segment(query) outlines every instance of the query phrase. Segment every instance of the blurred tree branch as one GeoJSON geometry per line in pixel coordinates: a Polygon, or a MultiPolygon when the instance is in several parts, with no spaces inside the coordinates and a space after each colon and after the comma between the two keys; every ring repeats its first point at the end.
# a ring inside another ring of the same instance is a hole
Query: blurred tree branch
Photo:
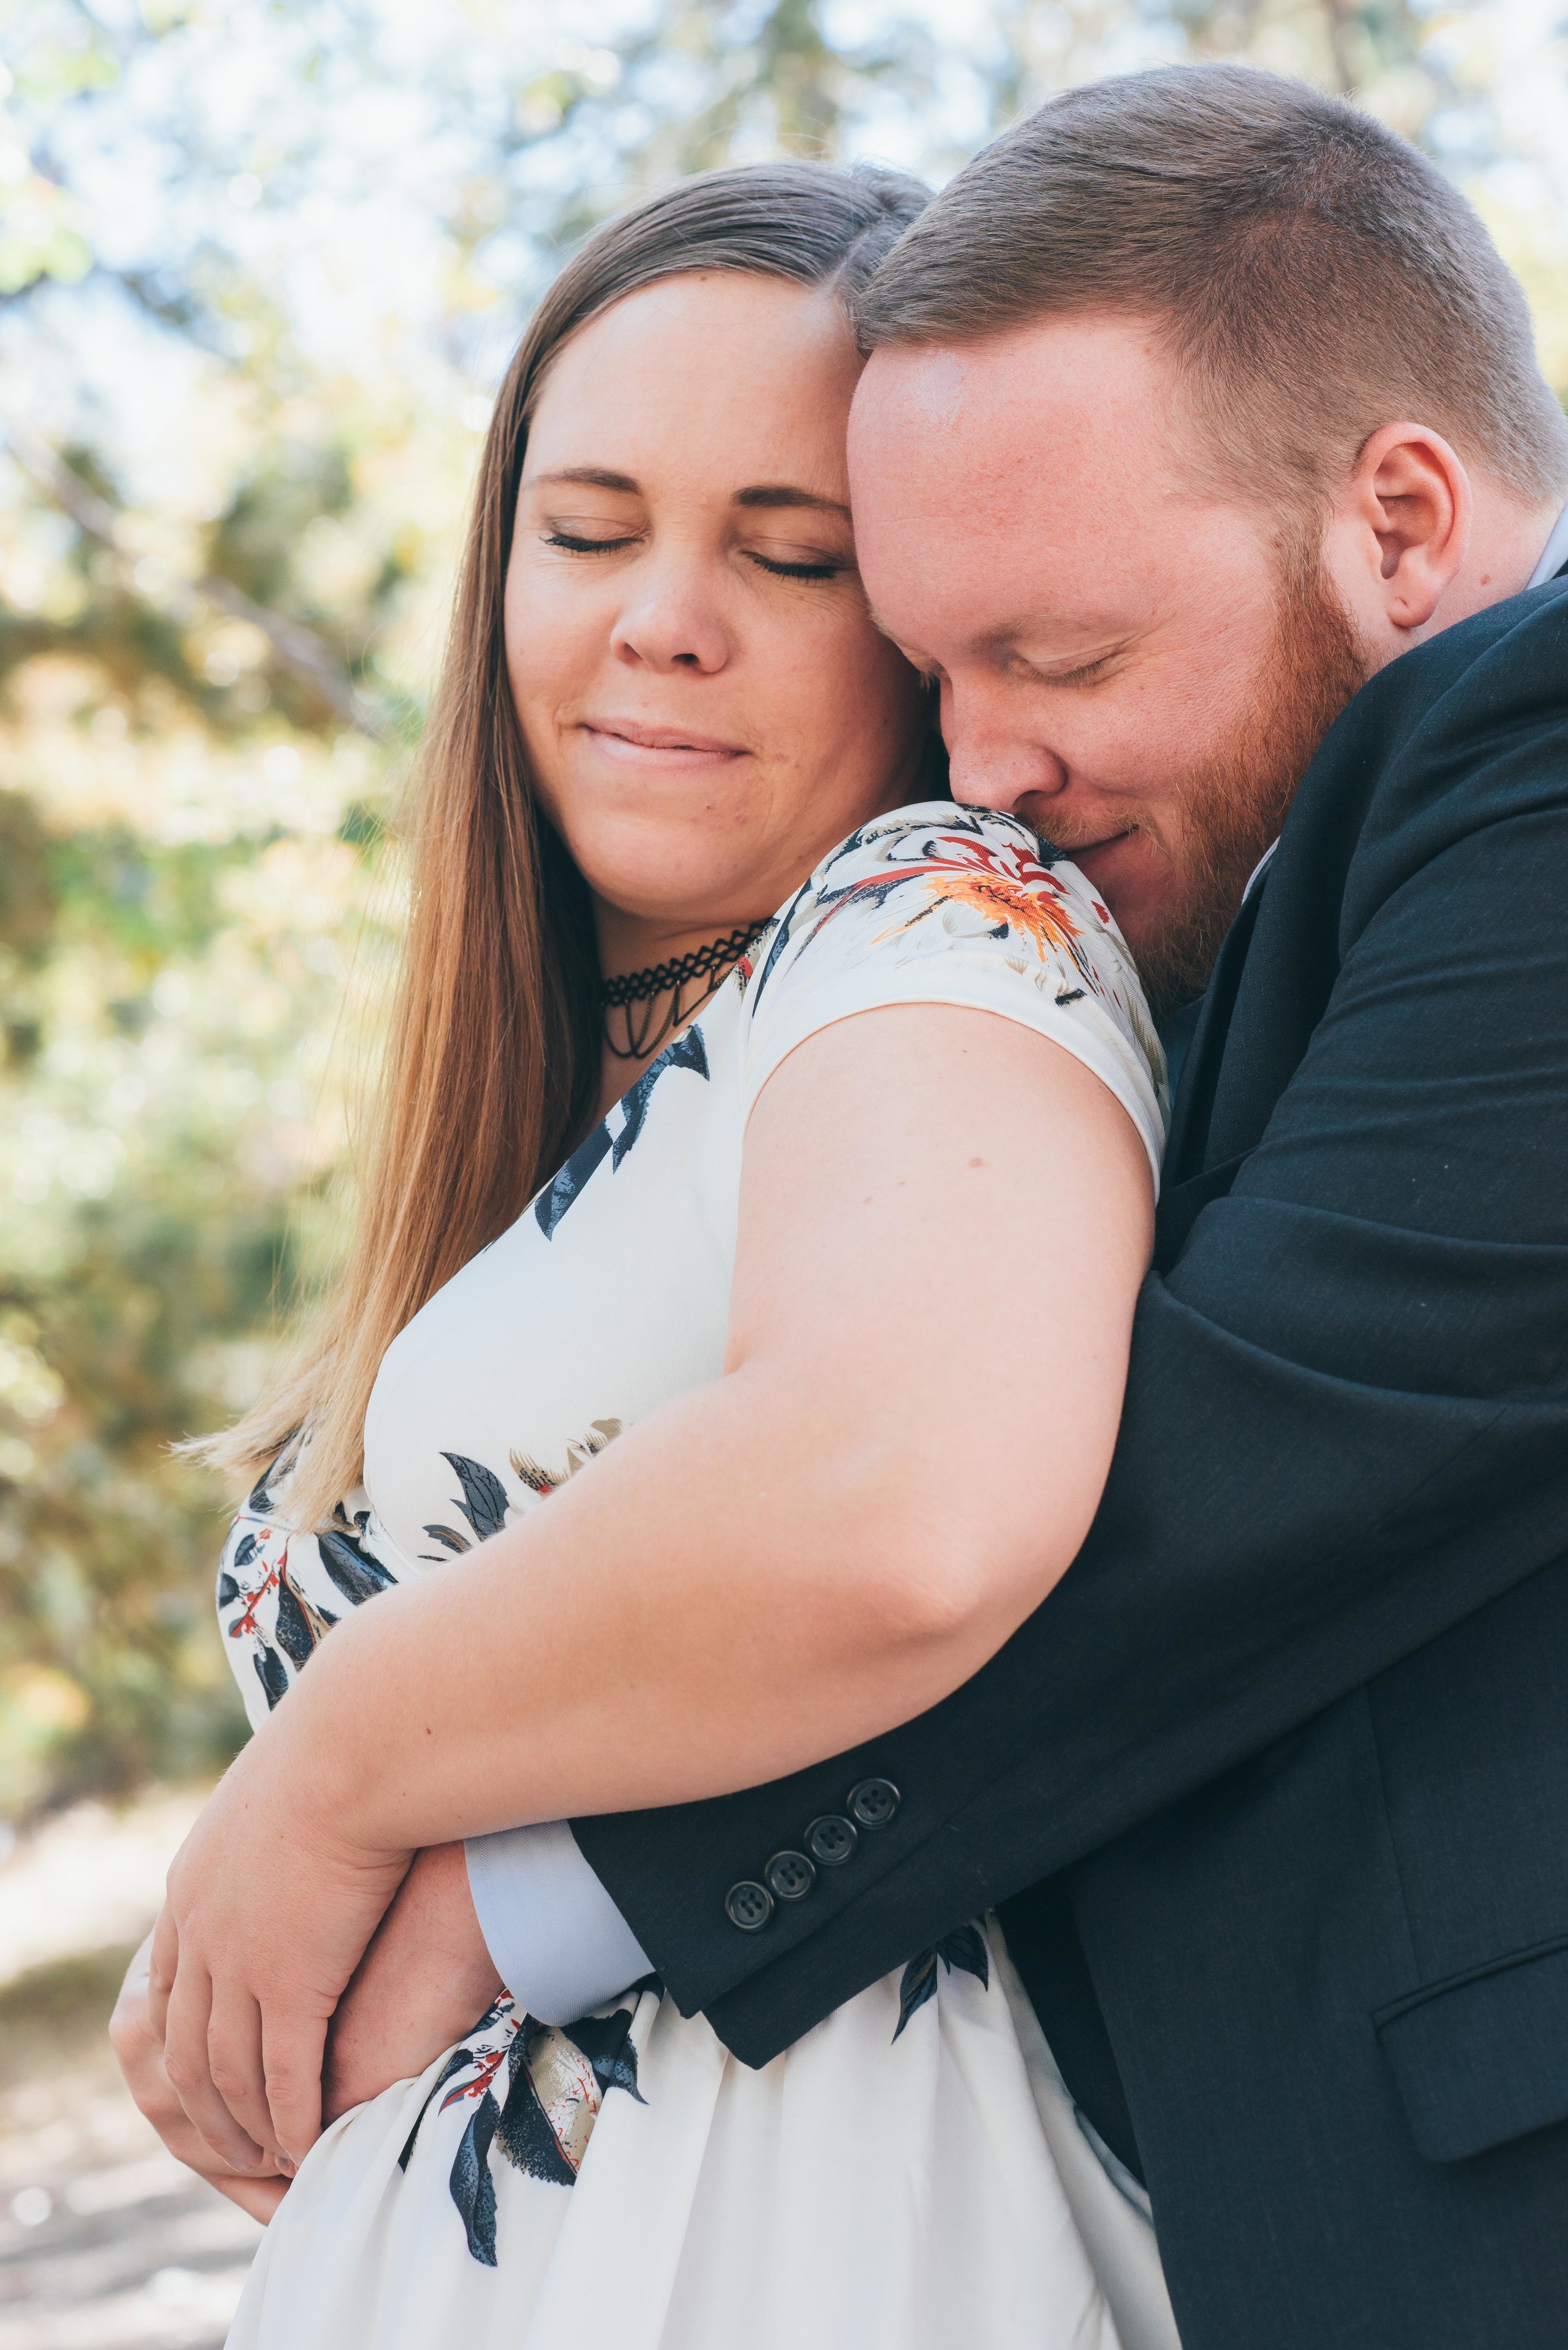
{"type": "MultiPolygon", "coordinates": [[[[316,692],[341,719],[379,743],[390,740],[390,731],[354,683],[345,665],[329,643],[304,625],[255,601],[234,583],[209,569],[189,582],[191,590],[229,616],[258,629],[267,639],[278,661],[316,692]]],[[[88,536],[131,567],[137,560],[136,551],[127,544],[124,516],[77,473],[33,429],[17,419],[0,416],[0,432],[21,468],[88,536]]]]}

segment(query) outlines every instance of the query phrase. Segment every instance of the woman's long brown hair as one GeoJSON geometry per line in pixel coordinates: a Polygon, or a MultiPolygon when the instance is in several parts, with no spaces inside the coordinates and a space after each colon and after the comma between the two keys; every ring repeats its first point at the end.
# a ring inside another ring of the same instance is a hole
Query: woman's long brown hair
{"type": "Polygon", "coordinates": [[[560,1164],[592,1112],[600,1071],[599,974],[587,888],[535,801],[509,688],[503,629],[503,596],[530,419],[549,362],[572,333],[620,297],[671,275],[728,268],[836,287],[848,303],[929,198],[920,182],[885,171],[780,163],[704,173],[645,202],[596,233],[556,279],[525,332],[499,394],[483,455],[445,660],[419,764],[410,928],[381,1103],[359,1185],[358,1220],[347,1270],[309,1344],[286,1374],[234,1428],[193,1449],[220,1468],[254,1472],[306,1439],[287,1497],[288,1517],[301,1527],[323,1524],[362,1474],[366,1406],[386,1348],[439,1288],[514,1222],[560,1164]]]}

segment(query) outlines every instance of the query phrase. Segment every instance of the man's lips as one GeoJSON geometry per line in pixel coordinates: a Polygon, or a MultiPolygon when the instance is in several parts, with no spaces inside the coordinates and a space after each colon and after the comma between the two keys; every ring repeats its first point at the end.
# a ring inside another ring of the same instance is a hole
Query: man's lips
{"type": "Polygon", "coordinates": [[[1090,878],[1094,878],[1100,867],[1113,860],[1115,853],[1122,845],[1138,837],[1139,827],[1127,827],[1120,830],[1078,845],[1064,841],[1049,833],[1053,845],[1090,878]]]}
{"type": "Polygon", "coordinates": [[[580,728],[597,753],[616,762],[640,766],[717,765],[744,755],[742,746],[678,727],[650,725],[640,722],[619,718],[596,717],[580,722],[580,728]]]}

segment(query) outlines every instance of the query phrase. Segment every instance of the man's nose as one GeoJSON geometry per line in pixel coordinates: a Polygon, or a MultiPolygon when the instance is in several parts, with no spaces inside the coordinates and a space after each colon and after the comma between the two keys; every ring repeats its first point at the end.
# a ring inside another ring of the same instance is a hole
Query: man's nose
{"type": "Polygon", "coordinates": [[[734,649],[721,602],[701,564],[671,556],[642,566],[612,631],[611,650],[618,660],[661,672],[680,670],[708,674],[724,668],[734,649]]]}
{"type": "Polygon", "coordinates": [[[983,696],[945,684],[942,698],[942,733],[949,751],[950,786],[956,801],[1011,813],[1025,797],[1054,795],[1064,789],[1067,778],[1064,764],[1050,748],[1010,721],[1006,712],[989,708],[983,696]]]}

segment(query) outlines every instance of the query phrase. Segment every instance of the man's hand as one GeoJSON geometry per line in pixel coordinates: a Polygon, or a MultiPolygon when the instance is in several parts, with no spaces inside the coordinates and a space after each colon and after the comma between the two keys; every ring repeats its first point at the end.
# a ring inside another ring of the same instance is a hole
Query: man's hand
{"type": "Polygon", "coordinates": [[[149,1999],[149,1971],[152,1938],[150,1934],[132,1960],[109,2024],[110,2043],[134,2100],[171,2154],[265,2225],[287,2189],[288,2179],[270,2166],[265,2174],[242,2175],[217,2160],[188,2119],[165,2070],[161,2040],[152,2024],[149,1999]]]}
{"type": "Polygon", "coordinates": [[[462,1843],[449,1843],[419,1852],[335,2012],[328,2038],[324,2091],[324,2120],[329,2122],[397,2082],[415,2075],[472,2027],[503,1987],[473,1912],[462,1843]]]}

